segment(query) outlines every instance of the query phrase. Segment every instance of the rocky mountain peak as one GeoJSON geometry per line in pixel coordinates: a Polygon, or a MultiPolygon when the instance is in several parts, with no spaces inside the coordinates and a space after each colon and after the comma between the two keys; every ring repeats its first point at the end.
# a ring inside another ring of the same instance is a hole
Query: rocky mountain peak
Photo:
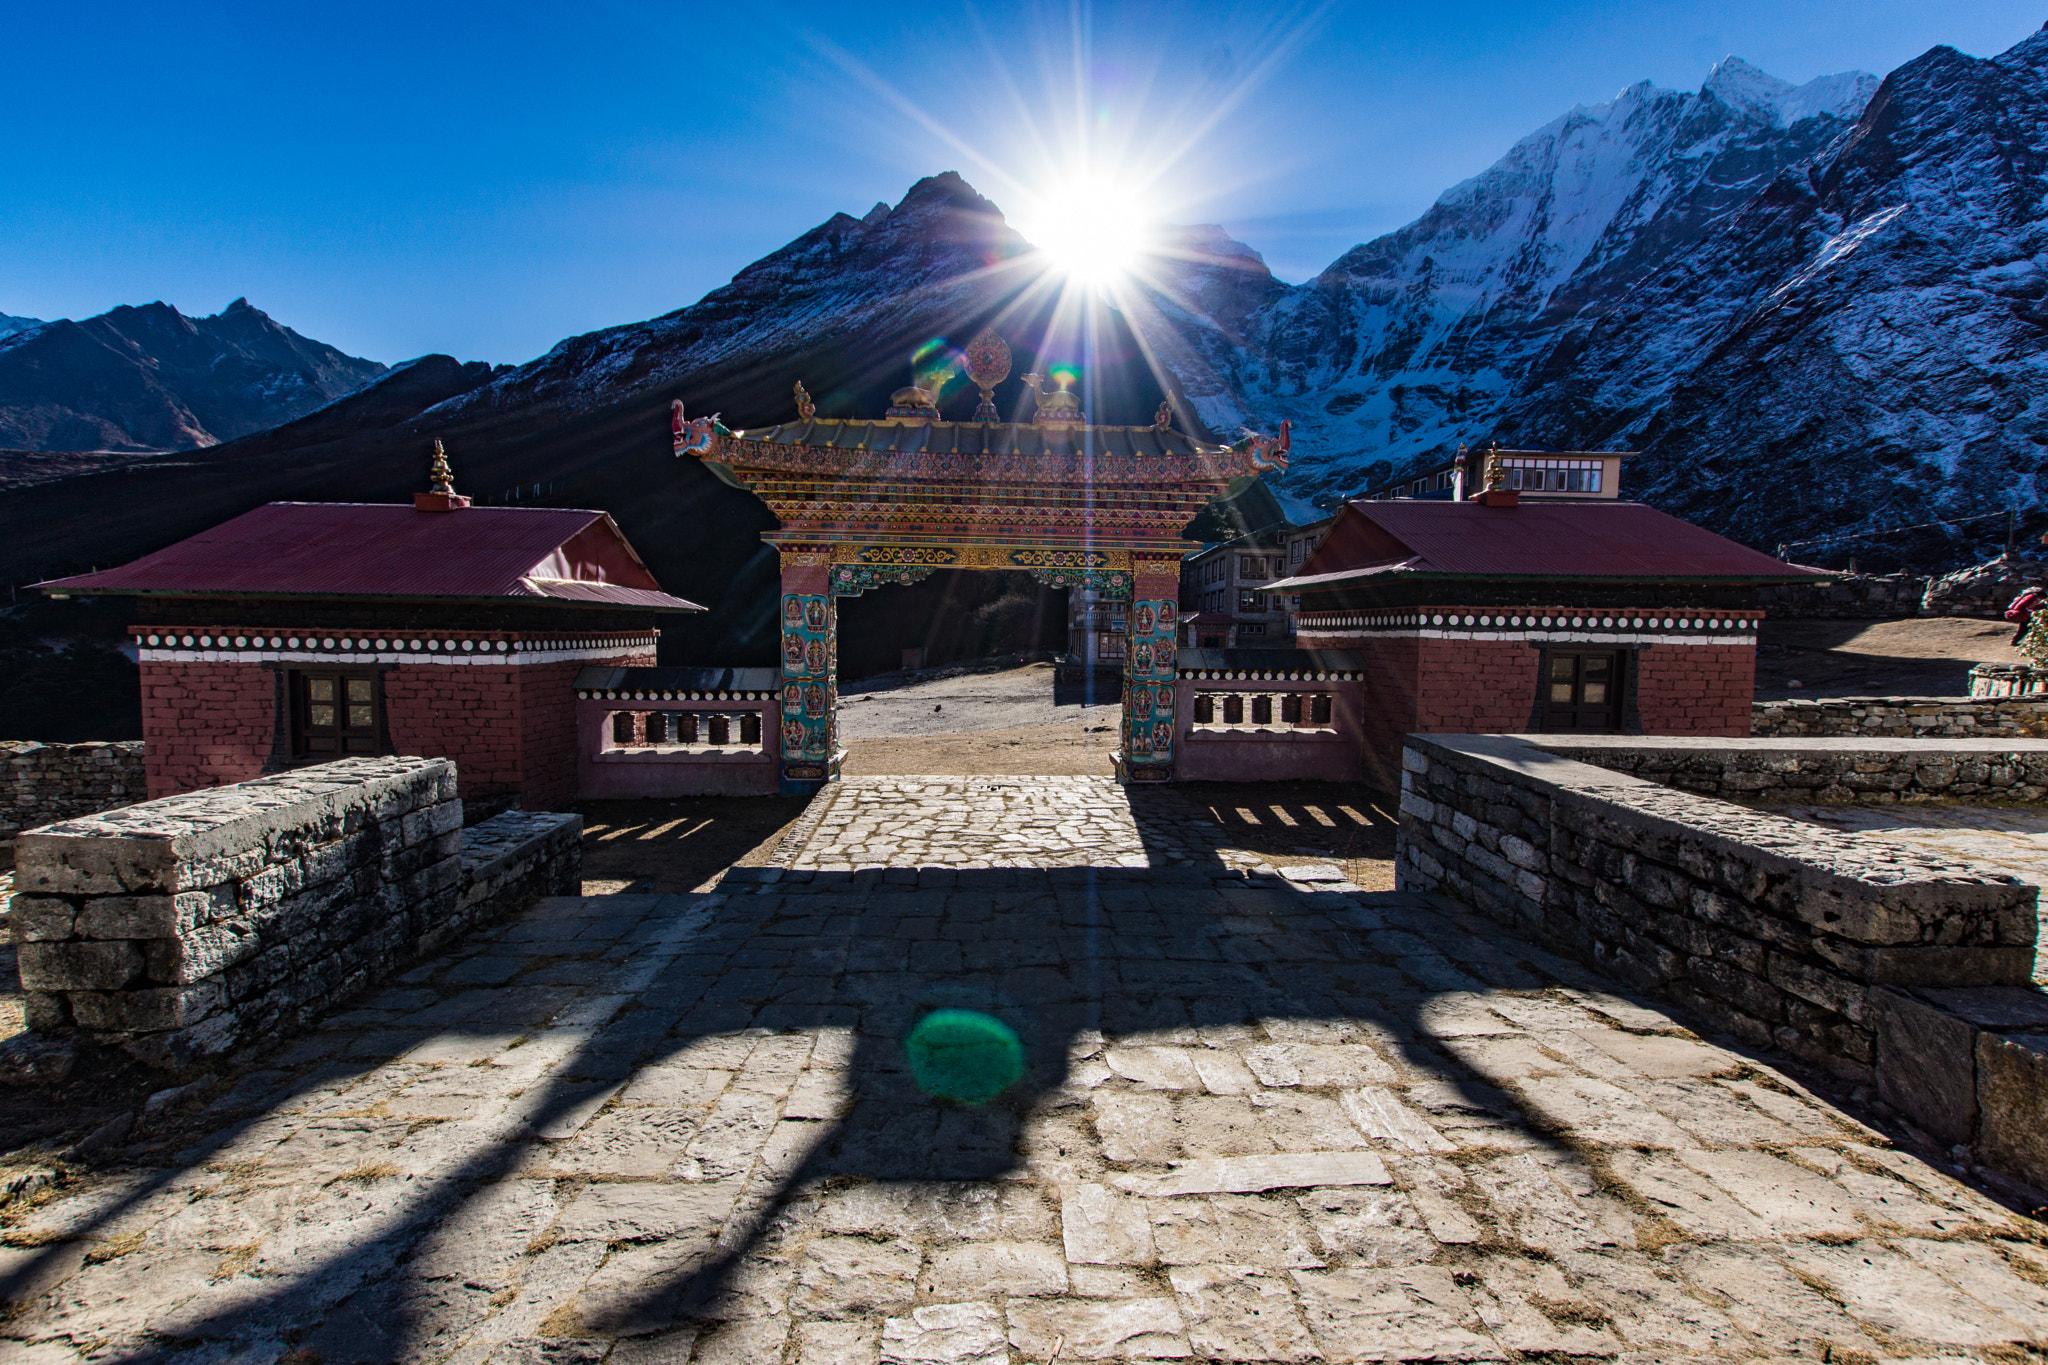
{"type": "Polygon", "coordinates": [[[385,372],[382,364],[352,356],[281,326],[241,298],[216,315],[193,319],[162,300],[139,306],[123,305],[80,322],[66,320],[15,332],[0,350],[0,446],[36,450],[171,450],[210,446],[299,418],[385,372]]]}

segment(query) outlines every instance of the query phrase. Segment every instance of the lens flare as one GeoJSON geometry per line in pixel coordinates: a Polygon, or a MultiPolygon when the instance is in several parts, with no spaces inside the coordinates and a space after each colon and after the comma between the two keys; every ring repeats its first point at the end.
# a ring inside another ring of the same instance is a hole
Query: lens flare
{"type": "Polygon", "coordinates": [[[1044,252],[1051,264],[1081,284],[1110,287],[1125,278],[1145,253],[1151,236],[1149,218],[1135,194],[1101,181],[1088,181],[1043,195],[1023,214],[1018,225],[1023,236],[1044,252]]]}
{"type": "Polygon", "coordinates": [[[1015,1032],[998,1019],[978,1011],[962,1009],[940,1009],[921,1018],[904,1043],[914,1082],[928,1095],[970,1105],[984,1105],[1023,1078],[1024,1050],[1015,1032]]]}

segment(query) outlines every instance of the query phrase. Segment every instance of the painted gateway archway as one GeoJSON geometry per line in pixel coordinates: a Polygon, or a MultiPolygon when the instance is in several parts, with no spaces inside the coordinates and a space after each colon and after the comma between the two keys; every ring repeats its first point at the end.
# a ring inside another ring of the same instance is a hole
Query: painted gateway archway
{"type": "Polygon", "coordinates": [[[932,393],[914,386],[897,391],[882,419],[820,419],[801,383],[795,385],[796,420],[764,428],[729,430],[714,416],[686,419],[681,399],[672,404],[675,451],[701,459],[721,480],[761,497],[781,523],[762,538],[778,550],[781,570],[781,787],[788,794],[805,794],[837,776],[840,757],[836,724],[837,599],[887,584],[914,582],[941,568],[1024,570],[1050,586],[1087,587],[1129,604],[1118,775],[1127,782],[1171,780],[1180,561],[1187,547],[1180,530],[1212,499],[1288,461],[1289,436],[1249,436],[1230,446],[1201,443],[1173,428],[1171,407],[1164,404],[1150,427],[1091,425],[1065,387],[1042,390],[1037,375],[1023,376],[1036,408],[1030,422],[998,420],[992,389],[1009,374],[1009,347],[986,331],[965,352],[965,371],[983,395],[974,421],[945,421],[932,393]]]}

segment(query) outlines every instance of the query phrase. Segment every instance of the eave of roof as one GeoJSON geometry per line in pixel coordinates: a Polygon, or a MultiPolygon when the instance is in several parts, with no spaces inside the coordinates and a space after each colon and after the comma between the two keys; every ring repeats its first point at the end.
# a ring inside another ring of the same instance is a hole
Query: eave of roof
{"type": "Polygon", "coordinates": [[[1221,453],[1229,447],[1199,442],[1177,430],[1146,426],[970,422],[892,418],[872,419],[819,419],[731,431],[733,440],[767,445],[800,446],[889,453],[1032,454],[1051,446],[1066,448],[1081,446],[1110,454],[1183,454],[1221,453]]]}

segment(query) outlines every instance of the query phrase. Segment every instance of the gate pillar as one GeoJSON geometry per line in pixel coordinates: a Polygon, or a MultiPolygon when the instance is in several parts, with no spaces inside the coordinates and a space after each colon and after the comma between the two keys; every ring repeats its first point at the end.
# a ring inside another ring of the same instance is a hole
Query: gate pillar
{"type": "Polygon", "coordinates": [[[838,746],[836,709],[837,613],[829,578],[829,552],[825,546],[778,546],[781,571],[780,621],[781,723],[780,746],[780,792],[785,795],[810,795],[838,777],[842,755],[838,746]]]}
{"type": "Polygon", "coordinates": [[[1127,783],[1172,781],[1173,770],[1174,717],[1180,557],[1134,554],[1132,599],[1127,617],[1128,631],[1124,672],[1121,746],[1117,758],[1118,779],[1127,783]]]}

